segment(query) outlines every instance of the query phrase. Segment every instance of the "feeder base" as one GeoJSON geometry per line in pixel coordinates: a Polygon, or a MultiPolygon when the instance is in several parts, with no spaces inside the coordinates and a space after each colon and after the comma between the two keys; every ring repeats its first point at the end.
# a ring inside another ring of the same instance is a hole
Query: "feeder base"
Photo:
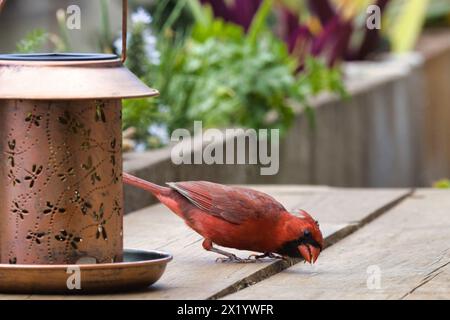
{"type": "Polygon", "coordinates": [[[144,289],[155,283],[163,274],[167,264],[173,259],[170,254],[157,251],[150,251],[127,249],[124,252],[124,262],[101,264],[63,265],[20,265],[0,264],[0,293],[27,294],[74,294],[107,293],[123,292],[144,289]]]}

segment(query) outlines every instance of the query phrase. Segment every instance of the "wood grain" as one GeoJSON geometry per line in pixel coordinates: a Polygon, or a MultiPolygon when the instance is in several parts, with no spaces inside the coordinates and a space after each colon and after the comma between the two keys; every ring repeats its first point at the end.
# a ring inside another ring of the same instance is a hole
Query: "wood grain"
{"type": "Polygon", "coordinates": [[[419,190],[414,195],[366,226],[324,252],[317,265],[312,266],[299,264],[253,286],[225,298],[232,299],[383,299],[450,298],[449,268],[450,260],[450,214],[450,199],[448,191],[432,190],[419,190]],[[368,269],[371,265],[379,268],[381,277],[381,287],[377,289],[369,289],[367,284],[368,278],[368,269]]]}
{"type": "MultiPolygon", "coordinates": [[[[27,296],[26,299],[61,299],[65,298],[80,299],[94,298],[99,299],[199,299],[218,298],[241,289],[251,283],[257,282],[273,275],[287,267],[283,262],[266,262],[247,264],[215,263],[216,255],[205,251],[201,247],[201,237],[192,231],[176,216],[159,204],[125,216],[125,240],[127,248],[135,248],[165,250],[174,254],[174,261],[169,264],[166,273],[156,285],[143,292],[113,295],[81,296],[66,297],[62,296],[27,296]]],[[[337,189],[322,187],[311,187],[283,186],[275,187],[261,186],[256,188],[265,191],[275,197],[289,208],[303,208],[310,211],[320,222],[324,232],[328,237],[329,242],[335,242],[369,221],[384,210],[388,209],[391,204],[408,194],[409,190],[367,190],[337,189]]],[[[239,252],[238,256],[246,257],[249,252],[239,252]]],[[[12,296],[0,295],[0,299],[8,299],[12,296]]]]}

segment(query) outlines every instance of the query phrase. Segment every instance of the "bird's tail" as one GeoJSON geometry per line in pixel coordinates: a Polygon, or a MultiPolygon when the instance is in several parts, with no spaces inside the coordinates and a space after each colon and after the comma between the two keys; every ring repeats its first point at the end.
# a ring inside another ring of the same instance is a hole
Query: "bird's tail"
{"type": "Polygon", "coordinates": [[[144,180],[136,177],[127,173],[123,172],[123,182],[126,184],[137,187],[144,190],[149,192],[156,196],[161,195],[163,195],[167,193],[172,189],[165,187],[163,187],[158,185],[144,180]]]}

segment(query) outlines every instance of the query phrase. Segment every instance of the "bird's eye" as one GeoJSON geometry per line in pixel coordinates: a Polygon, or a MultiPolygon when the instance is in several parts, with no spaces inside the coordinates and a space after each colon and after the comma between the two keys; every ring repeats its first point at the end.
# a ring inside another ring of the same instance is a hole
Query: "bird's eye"
{"type": "Polygon", "coordinates": [[[304,233],[304,237],[309,237],[311,234],[309,230],[305,230],[304,233]]]}

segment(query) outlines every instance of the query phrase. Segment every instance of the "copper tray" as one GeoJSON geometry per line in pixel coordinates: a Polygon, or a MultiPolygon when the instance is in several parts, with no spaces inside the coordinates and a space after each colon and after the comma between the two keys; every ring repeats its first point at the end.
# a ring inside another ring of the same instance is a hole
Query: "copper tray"
{"type": "Polygon", "coordinates": [[[0,264],[0,293],[34,293],[39,294],[43,293],[52,294],[62,293],[67,294],[108,293],[130,291],[144,289],[155,283],[164,273],[167,263],[172,260],[172,255],[163,252],[128,249],[124,249],[124,262],[117,263],[97,264],[65,265],[20,265],[0,264]],[[80,279],[79,285],[77,289],[77,279],[80,279]],[[76,277],[77,271],[80,277],[76,277]]]}

